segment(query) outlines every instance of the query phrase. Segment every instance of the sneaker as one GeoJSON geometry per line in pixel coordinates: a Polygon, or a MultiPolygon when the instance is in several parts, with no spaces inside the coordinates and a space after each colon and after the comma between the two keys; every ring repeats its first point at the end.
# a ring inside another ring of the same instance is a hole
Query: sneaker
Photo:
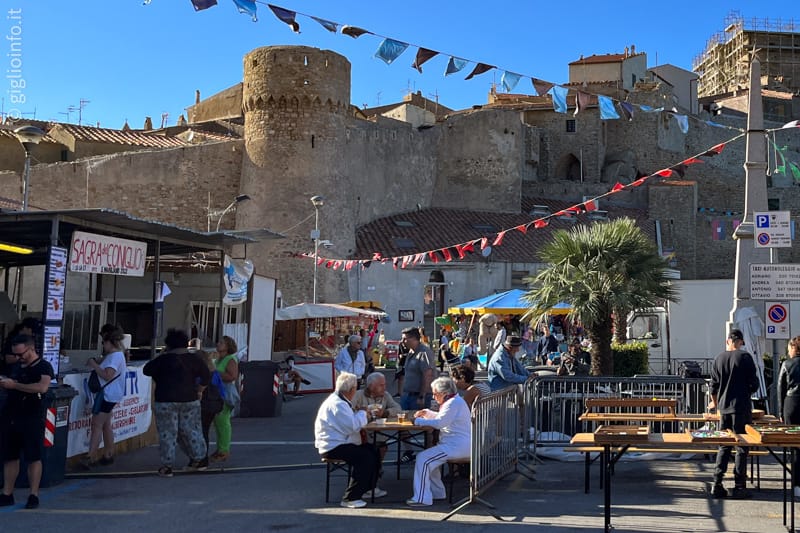
{"type": "Polygon", "coordinates": [[[420,502],[412,498],[407,500],[406,499],[406,504],[411,507],[425,507],[430,506],[430,504],[426,504],[422,502],[420,502]]]}
{"type": "Polygon", "coordinates": [[[752,492],[747,489],[743,487],[735,487],[732,491],[730,497],[733,499],[749,499],[753,497],[752,492]]]}
{"type": "Polygon", "coordinates": [[[114,462],[114,457],[112,456],[109,457],[103,456],[96,462],[103,466],[108,466],[113,464],[114,462]]]}
{"type": "Polygon", "coordinates": [[[36,495],[30,494],[27,500],[25,507],[25,509],[35,509],[39,507],[39,497],[36,495]]]}
{"type": "Polygon", "coordinates": [[[8,495],[1,493],[0,494],[0,507],[7,506],[11,506],[15,504],[13,494],[8,495]]]}
{"type": "Polygon", "coordinates": [[[347,500],[343,499],[340,504],[342,507],[354,509],[352,508],[363,508],[368,504],[364,500],[360,499],[354,500],[347,500]]]}
{"type": "Polygon", "coordinates": [[[173,477],[173,471],[171,467],[163,466],[158,469],[158,476],[161,477],[173,477]]]}
{"type": "Polygon", "coordinates": [[[407,464],[413,462],[415,459],[415,454],[411,451],[408,451],[404,452],[400,459],[400,463],[403,464],[407,464]]]}
{"type": "Polygon", "coordinates": [[[191,461],[184,470],[193,472],[196,471],[203,471],[207,470],[208,466],[207,460],[200,460],[195,461],[191,461]]]}
{"type": "Polygon", "coordinates": [[[721,485],[715,484],[710,492],[711,496],[715,498],[726,498],[728,494],[725,488],[721,485]]]}
{"type": "Polygon", "coordinates": [[[380,498],[385,496],[389,493],[387,491],[376,487],[375,489],[365,492],[362,498],[380,498]]]}

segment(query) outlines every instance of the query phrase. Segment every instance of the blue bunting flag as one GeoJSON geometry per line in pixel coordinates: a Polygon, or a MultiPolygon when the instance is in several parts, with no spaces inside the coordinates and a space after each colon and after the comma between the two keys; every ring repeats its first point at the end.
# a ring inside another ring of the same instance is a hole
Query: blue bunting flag
{"type": "Polygon", "coordinates": [[[247,14],[251,16],[253,22],[257,22],[257,6],[255,0],[233,0],[234,4],[236,5],[239,12],[243,14],[247,14]]]}
{"type": "Polygon", "coordinates": [[[620,119],[620,116],[617,111],[615,107],[612,99],[606,96],[598,95],[598,101],[600,109],[600,116],[601,120],[620,119]]]}
{"type": "Polygon", "coordinates": [[[468,64],[468,60],[458,58],[451,56],[448,63],[445,73],[445,77],[446,76],[453,74],[461,70],[468,64]]]}
{"type": "Polygon", "coordinates": [[[520,74],[512,73],[514,72],[505,71],[502,76],[501,83],[506,91],[510,93],[516,86],[521,78],[520,74]]]}
{"type": "Polygon", "coordinates": [[[373,56],[380,59],[389,65],[406,50],[409,45],[405,43],[391,39],[385,38],[373,56]]]}
{"type": "Polygon", "coordinates": [[[564,87],[559,86],[555,85],[550,89],[549,94],[551,94],[553,101],[553,107],[555,112],[562,113],[566,113],[567,109],[566,96],[567,98],[568,89],[564,87]]]}

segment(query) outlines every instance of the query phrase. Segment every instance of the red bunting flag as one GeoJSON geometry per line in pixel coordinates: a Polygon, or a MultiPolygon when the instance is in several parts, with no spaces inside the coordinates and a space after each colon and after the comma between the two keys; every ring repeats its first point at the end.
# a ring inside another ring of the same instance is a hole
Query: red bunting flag
{"type": "Polygon", "coordinates": [[[583,209],[587,212],[594,211],[598,209],[598,205],[597,201],[593,199],[583,203],[583,209]]]}
{"type": "Polygon", "coordinates": [[[373,253],[373,260],[377,261],[382,259],[380,252],[377,252],[373,253]]]}
{"type": "Polygon", "coordinates": [[[425,253],[419,253],[414,256],[413,264],[415,265],[420,262],[424,262],[425,253]]]}
{"type": "Polygon", "coordinates": [[[465,258],[464,245],[462,244],[458,244],[454,245],[459,257],[459,259],[463,259],[465,258]]]}
{"type": "Polygon", "coordinates": [[[319,267],[320,266],[325,262],[325,258],[321,257],[318,257],[316,261],[316,263],[319,267]]]}
{"type": "Polygon", "coordinates": [[[546,227],[549,223],[547,219],[539,219],[535,221],[534,222],[534,228],[539,229],[546,227]]]}
{"type": "Polygon", "coordinates": [[[334,262],[333,268],[334,270],[338,270],[342,265],[343,261],[339,260],[338,260],[334,262]]]}
{"type": "Polygon", "coordinates": [[[453,258],[452,257],[451,253],[448,248],[445,248],[441,250],[441,252],[444,257],[446,262],[451,262],[453,258]]]}
{"type": "Polygon", "coordinates": [[[618,182],[612,187],[611,192],[617,192],[624,189],[625,187],[620,183],[618,182]]]}
{"type": "Polygon", "coordinates": [[[345,270],[349,271],[353,268],[355,261],[351,260],[349,260],[345,262],[345,270]]]}
{"type": "Polygon", "coordinates": [[[398,266],[399,258],[395,257],[391,259],[393,260],[392,261],[393,269],[396,270],[397,270],[398,266]]]}
{"type": "Polygon", "coordinates": [[[325,267],[329,269],[333,267],[334,261],[332,260],[328,260],[325,265],[325,267]]]}
{"type": "Polygon", "coordinates": [[[488,238],[486,237],[484,237],[480,239],[480,249],[483,250],[489,245],[488,238]]]}
{"type": "Polygon", "coordinates": [[[502,231],[497,234],[497,236],[493,242],[493,246],[497,246],[502,245],[503,240],[506,234],[506,231],[502,231]]]}
{"type": "Polygon", "coordinates": [[[467,243],[462,246],[462,250],[465,252],[474,253],[474,246],[476,243],[476,241],[472,241],[467,243]]]}
{"type": "Polygon", "coordinates": [[[702,155],[700,156],[712,157],[719,154],[723,151],[724,148],[726,143],[720,143],[705,152],[699,155],[702,155]]]}
{"type": "Polygon", "coordinates": [[[663,169],[658,171],[654,174],[656,175],[667,178],[672,176],[673,172],[671,169],[663,169]]]}
{"type": "Polygon", "coordinates": [[[438,263],[439,261],[438,254],[435,252],[437,251],[430,251],[428,252],[428,256],[434,263],[438,263]]]}
{"type": "Polygon", "coordinates": [[[692,157],[681,162],[681,164],[686,165],[697,164],[702,163],[704,162],[700,159],[692,157]]]}
{"type": "Polygon", "coordinates": [[[637,187],[641,185],[647,180],[648,176],[643,176],[645,177],[640,178],[633,182],[631,184],[632,187],[637,187]]]}
{"type": "Polygon", "coordinates": [[[527,233],[528,225],[526,224],[522,224],[514,228],[519,231],[523,234],[525,234],[527,233]]]}

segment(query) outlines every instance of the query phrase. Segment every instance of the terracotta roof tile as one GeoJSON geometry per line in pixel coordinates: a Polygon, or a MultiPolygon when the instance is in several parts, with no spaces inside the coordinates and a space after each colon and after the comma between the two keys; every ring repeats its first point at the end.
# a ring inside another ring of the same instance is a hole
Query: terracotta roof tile
{"type": "Polygon", "coordinates": [[[612,63],[616,63],[621,62],[625,59],[632,56],[624,54],[612,54],[596,55],[594,54],[587,57],[583,57],[568,64],[571,66],[574,65],[589,64],[612,63]]]}
{"type": "MultiPolygon", "coordinates": [[[[361,259],[370,259],[376,251],[383,257],[395,257],[414,254],[460,244],[484,237],[494,240],[498,231],[525,224],[539,217],[526,214],[536,205],[547,205],[553,214],[575,204],[564,201],[530,198],[523,198],[522,205],[525,211],[520,213],[502,213],[433,208],[420,210],[378,219],[358,228],[356,235],[356,251],[352,258],[361,259]],[[411,224],[397,225],[394,221],[404,221],[411,224]]],[[[530,227],[525,235],[515,229],[507,232],[501,245],[494,247],[490,258],[494,261],[540,263],[536,250],[550,240],[553,230],[573,227],[572,223],[552,218],[549,227],[538,229],[530,227]]],[[[654,226],[648,222],[646,212],[642,210],[618,207],[601,203],[601,208],[607,211],[610,219],[626,216],[634,219],[642,230],[655,242],[654,226]]],[[[463,261],[481,261],[480,253],[466,255],[463,261]]],[[[577,216],[579,222],[588,222],[588,214],[577,216]]],[[[459,256],[451,249],[454,259],[459,256]]]]}
{"type": "Polygon", "coordinates": [[[186,142],[176,137],[171,137],[139,131],[126,131],[104,128],[100,128],[61,123],[54,126],[72,136],[77,140],[81,141],[138,146],[157,147],[164,148],[186,146],[186,142]]]}

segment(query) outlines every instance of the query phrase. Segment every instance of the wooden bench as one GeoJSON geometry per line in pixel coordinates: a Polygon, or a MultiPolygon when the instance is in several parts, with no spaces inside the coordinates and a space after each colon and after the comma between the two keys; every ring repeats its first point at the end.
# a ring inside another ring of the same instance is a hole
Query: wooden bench
{"type": "MultiPolygon", "coordinates": [[[[603,473],[604,475],[603,454],[604,448],[600,446],[578,445],[570,445],[563,448],[565,452],[584,453],[585,473],[584,471],[585,493],[590,493],[590,471],[591,463],[600,458],[600,468],[599,485],[601,489],[604,485],[603,473]],[[595,458],[591,459],[591,454],[598,454],[595,458]]],[[[717,454],[719,446],[710,447],[674,448],[651,447],[646,445],[640,446],[631,445],[627,448],[626,453],[701,454],[707,456],[713,456],[717,454]]],[[[768,450],[754,449],[750,448],[749,452],[750,460],[750,477],[751,483],[755,480],[757,489],[760,490],[760,457],[769,455],[768,450]]],[[[614,452],[619,451],[621,447],[614,447],[614,452]]]]}
{"type": "Polygon", "coordinates": [[[339,471],[346,472],[346,483],[349,483],[352,472],[350,464],[340,459],[332,459],[322,455],[321,460],[326,466],[325,502],[329,504],[330,482],[332,473],[339,471]]]}

